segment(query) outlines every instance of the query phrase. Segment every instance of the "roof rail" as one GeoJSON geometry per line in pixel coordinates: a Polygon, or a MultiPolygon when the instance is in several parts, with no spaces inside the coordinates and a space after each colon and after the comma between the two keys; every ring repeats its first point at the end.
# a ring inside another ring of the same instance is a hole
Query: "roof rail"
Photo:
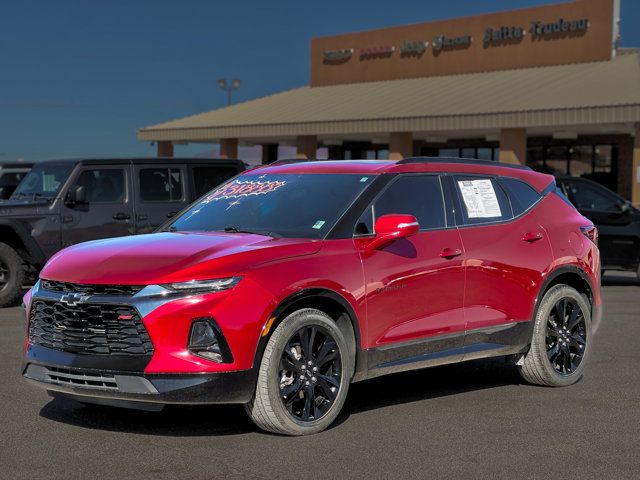
{"type": "Polygon", "coordinates": [[[285,159],[277,160],[271,163],[265,165],[265,166],[280,165],[309,162],[335,161],[339,161],[340,160],[332,159],[310,159],[304,158],[306,159],[285,159]]]}
{"type": "Polygon", "coordinates": [[[464,164],[476,165],[493,166],[518,169],[523,170],[531,170],[531,168],[527,166],[514,164],[501,163],[496,161],[488,160],[472,159],[452,157],[409,157],[398,161],[398,164],[429,163],[441,163],[464,164]]]}

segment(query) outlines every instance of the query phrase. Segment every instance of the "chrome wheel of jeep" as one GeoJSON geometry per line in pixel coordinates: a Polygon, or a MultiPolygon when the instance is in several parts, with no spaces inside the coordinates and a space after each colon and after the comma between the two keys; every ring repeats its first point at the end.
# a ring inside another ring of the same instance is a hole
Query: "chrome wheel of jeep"
{"type": "Polygon", "coordinates": [[[587,339],[585,318],[581,308],[576,301],[571,298],[562,298],[556,303],[547,320],[546,333],[547,355],[551,364],[556,371],[563,375],[568,375],[575,371],[583,359],[587,339]]]}
{"type": "Polygon", "coordinates": [[[311,422],[322,418],[332,406],[340,389],[342,373],[342,362],[341,353],[337,343],[329,332],[322,327],[314,325],[308,325],[297,331],[288,341],[281,356],[279,375],[279,383],[281,398],[286,410],[296,419],[305,422],[311,422]]]}

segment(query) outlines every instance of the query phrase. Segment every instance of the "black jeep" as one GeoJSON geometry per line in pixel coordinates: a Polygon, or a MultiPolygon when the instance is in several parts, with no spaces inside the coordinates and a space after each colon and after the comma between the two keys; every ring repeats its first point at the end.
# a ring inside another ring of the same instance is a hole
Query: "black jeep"
{"type": "Polygon", "coordinates": [[[49,258],[66,246],[90,240],[152,232],[171,217],[217,185],[243,171],[245,167],[241,161],[221,159],[90,159],[38,162],[22,181],[9,200],[0,203],[0,308],[16,302],[25,283],[36,278],[39,271],[49,258]]]}

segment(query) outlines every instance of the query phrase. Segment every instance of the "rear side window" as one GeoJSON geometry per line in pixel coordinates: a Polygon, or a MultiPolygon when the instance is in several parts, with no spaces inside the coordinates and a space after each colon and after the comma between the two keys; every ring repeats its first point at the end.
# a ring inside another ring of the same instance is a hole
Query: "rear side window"
{"type": "Polygon", "coordinates": [[[364,213],[356,225],[355,235],[365,235],[374,233],[374,225],[376,220],[385,214],[407,214],[415,216],[420,226],[420,230],[432,230],[446,227],[444,201],[439,177],[435,175],[410,175],[400,177],[394,181],[390,185],[364,213]]]}
{"type": "Polygon", "coordinates": [[[532,207],[535,203],[539,201],[541,197],[530,185],[523,181],[507,177],[502,177],[497,180],[506,192],[510,200],[514,216],[518,216],[532,207]]]}
{"type": "Polygon", "coordinates": [[[183,200],[183,186],[182,173],[180,169],[172,168],[159,168],[146,168],[140,170],[140,193],[142,201],[155,202],[177,202],[183,200]]]}
{"type": "Polygon", "coordinates": [[[195,189],[195,194],[196,198],[200,197],[211,190],[218,185],[232,177],[238,173],[236,169],[229,167],[193,167],[193,177],[195,189]]]}
{"type": "Polygon", "coordinates": [[[462,208],[462,220],[464,224],[471,225],[503,221],[511,219],[513,215],[510,202],[505,192],[498,183],[495,178],[478,176],[456,176],[454,178],[456,187],[462,208]]]}

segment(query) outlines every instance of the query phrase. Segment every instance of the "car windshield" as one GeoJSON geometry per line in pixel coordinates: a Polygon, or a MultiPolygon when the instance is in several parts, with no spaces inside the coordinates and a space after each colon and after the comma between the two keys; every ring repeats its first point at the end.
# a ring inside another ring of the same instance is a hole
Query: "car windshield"
{"type": "Polygon", "coordinates": [[[291,238],[323,238],[355,199],[373,180],[374,176],[359,174],[298,174],[260,175],[257,171],[253,174],[244,175],[215,189],[196,203],[171,224],[169,231],[213,231],[246,232],[291,238]]]}
{"type": "Polygon", "coordinates": [[[21,182],[11,197],[12,199],[35,198],[43,197],[46,198],[53,198],[57,194],[65,180],[67,179],[73,167],[72,165],[48,165],[36,165],[21,182]]]}

